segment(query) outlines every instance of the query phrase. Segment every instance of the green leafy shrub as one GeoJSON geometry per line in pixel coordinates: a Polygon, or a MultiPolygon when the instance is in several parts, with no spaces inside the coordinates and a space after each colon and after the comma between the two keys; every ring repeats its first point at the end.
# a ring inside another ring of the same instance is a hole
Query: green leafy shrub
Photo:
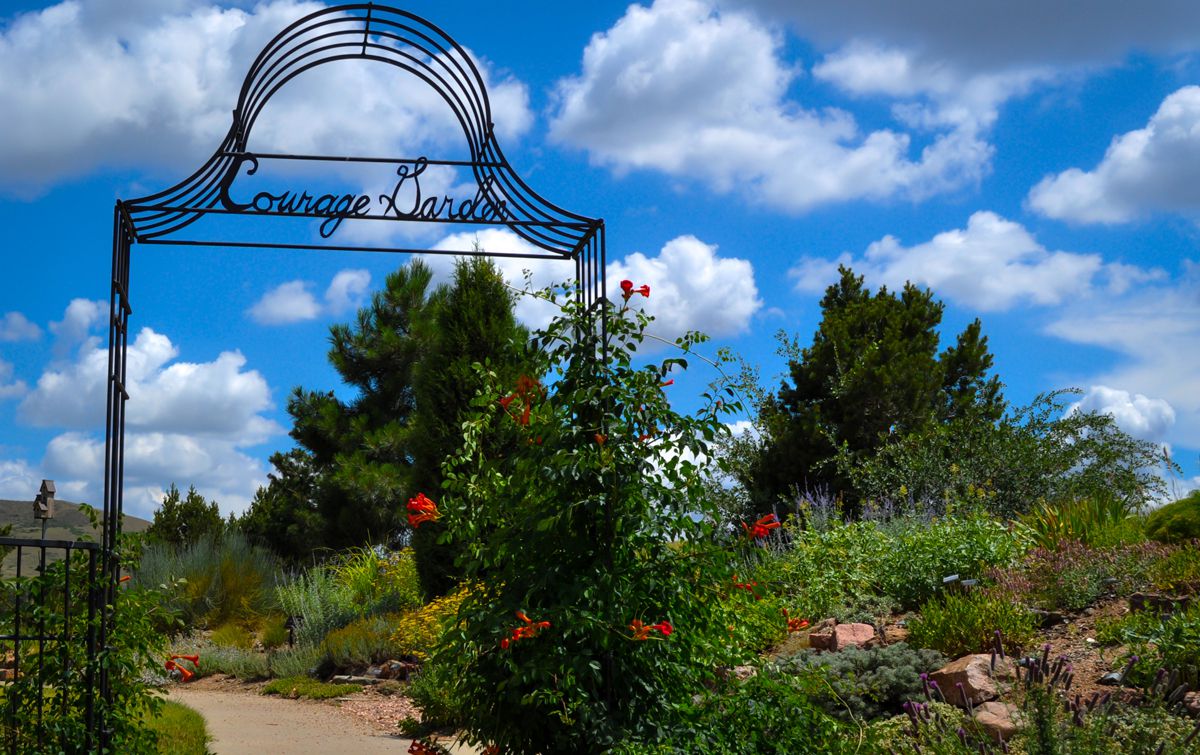
{"type": "Polygon", "coordinates": [[[1002,524],[981,513],[932,520],[913,515],[898,517],[886,522],[865,521],[833,524],[824,529],[793,532],[793,547],[779,558],[759,580],[772,585],[800,615],[815,617],[833,616],[843,621],[868,619],[889,613],[895,607],[911,610],[940,590],[943,578],[956,573],[963,579],[980,578],[989,568],[1009,565],[1022,554],[1022,546],[1002,524]]]}
{"type": "Polygon", "coordinates": [[[622,755],[648,755],[652,753],[720,753],[732,755],[815,753],[832,754],[862,752],[863,730],[857,725],[841,722],[826,713],[814,699],[813,680],[775,671],[767,668],[744,682],[715,690],[687,709],[686,724],[670,735],[626,742],[612,750],[622,755]]]}
{"type": "Polygon", "coordinates": [[[277,695],[293,699],[327,700],[354,694],[362,691],[362,686],[354,684],[334,684],[322,682],[307,676],[293,676],[271,680],[262,688],[261,695],[277,695]]]}
{"type": "Polygon", "coordinates": [[[1006,652],[1015,655],[1035,637],[1035,622],[1033,616],[1027,609],[1004,596],[985,590],[976,589],[965,592],[955,591],[936,596],[921,606],[919,615],[909,621],[909,641],[915,646],[934,649],[951,658],[956,658],[966,654],[988,652],[993,648],[995,632],[1000,631],[1004,639],[1006,652]]]}
{"type": "Polygon", "coordinates": [[[1148,537],[1157,541],[1167,543],[1181,543],[1189,540],[1200,539],[1200,490],[1196,490],[1184,498],[1161,507],[1151,513],[1146,520],[1146,532],[1148,537]]]}
{"type": "Polygon", "coordinates": [[[828,692],[813,696],[827,713],[844,720],[866,720],[900,714],[903,703],[920,695],[923,689],[920,674],[933,671],[946,664],[947,658],[935,650],[910,648],[905,642],[864,650],[853,647],[834,653],[803,652],[778,662],[777,667],[783,672],[813,675],[823,679],[828,686],[828,692]]]}
{"type": "Polygon", "coordinates": [[[347,624],[359,615],[352,592],[347,585],[339,580],[331,569],[324,567],[315,567],[300,574],[276,588],[277,602],[285,614],[299,618],[299,625],[295,631],[297,643],[304,645],[319,645],[328,633],[347,624]]]}
{"type": "Polygon", "coordinates": [[[1200,687],[1200,602],[1193,601],[1188,610],[1165,614],[1146,611],[1133,613],[1108,627],[1103,639],[1126,646],[1129,655],[1138,657],[1128,675],[1136,683],[1147,685],[1161,667],[1182,673],[1186,681],[1194,688],[1200,687]]]}
{"type": "Polygon", "coordinates": [[[387,660],[403,653],[392,640],[393,630],[399,618],[399,614],[387,614],[380,616],[371,616],[356,620],[344,627],[331,631],[325,638],[323,646],[332,663],[339,669],[360,667],[387,660]]]}
{"type": "Polygon", "coordinates": [[[1170,549],[1154,561],[1147,581],[1152,589],[1178,594],[1193,594],[1200,593],[1200,548],[1190,544],[1170,549]]]}
{"type": "Polygon", "coordinates": [[[210,638],[213,644],[222,647],[230,647],[242,649],[250,649],[254,643],[254,639],[250,632],[243,627],[236,624],[230,623],[221,626],[213,631],[210,638]]]}
{"type": "Polygon", "coordinates": [[[890,541],[882,552],[878,578],[883,592],[895,598],[905,610],[911,610],[933,596],[942,586],[944,576],[957,574],[961,579],[976,579],[982,577],[987,569],[1012,564],[1023,551],[1004,524],[985,514],[969,514],[961,517],[945,517],[928,524],[917,518],[908,518],[894,524],[890,541]]]}
{"type": "MultiPolygon", "coordinates": [[[[530,377],[505,385],[483,364],[484,385],[462,423],[463,447],[443,468],[444,499],[437,502],[449,538],[462,549],[458,564],[475,588],[466,596],[434,659],[453,667],[454,696],[461,701],[469,742],[491,742],[512,753],[596,751],[663,732],[678,723],[680,709],[734,652],[726,640],[726,629],[714,620],[730,575],[696,459],[707,459],[708,441],[724,430],[723,416],[739,407],[732,392],[716,388],[695,417],[675,413],[663,384],[665,372],[687,366],[681,358],[637,368],[632,362],[649,318],[629,305],[609,309],[606,332],[596,326],[597,308],[585,310],[572,291],[558,301],[567,312],[535,337],[534,375],[546,375],[547,387],[530,377]],[[518,453],[492,454],[486,442],[498,425],[519,433],[518,453]],[[639,640],[636,622],[663,627],[639,640]]],[[[701,338],[691,333],[676,343],[686,351],[701,338]]]]}
{"type": "Polygon", "coordinates": [[[455,696],[453,672],[451,667],[434,661],[430,661],[423,664],[420,669],[407,685],[405,692],[421,712],[420,722],[410,719],[402,723],[401,727],[409,736],[446,728],[459,728],[465,719],[460,700],[455,696]]]}
{"type": "Polygon", "coordinates": [[[389,551],[378,546],[364,546],[345,553],[330,566],[333,576],[346,587],[360,615],[365,616],[396,612],[421,606],[421,593],[412,549],[389,551]]]}

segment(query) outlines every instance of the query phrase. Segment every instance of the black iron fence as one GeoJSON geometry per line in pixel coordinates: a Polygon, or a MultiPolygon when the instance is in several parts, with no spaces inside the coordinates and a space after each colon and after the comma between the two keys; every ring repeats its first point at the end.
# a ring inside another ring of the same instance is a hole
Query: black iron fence
{"type": "Polygon", "coordinates": [[[103,605],[101,548],[98,543],[10,538],[0,538],[0,552],[7,552],[10,564],[15,554],[15,575],[0,580],[0,749],[6,753],[87,752],[95,750],[101,738],[97,680],[99,628],[103,605]]]}

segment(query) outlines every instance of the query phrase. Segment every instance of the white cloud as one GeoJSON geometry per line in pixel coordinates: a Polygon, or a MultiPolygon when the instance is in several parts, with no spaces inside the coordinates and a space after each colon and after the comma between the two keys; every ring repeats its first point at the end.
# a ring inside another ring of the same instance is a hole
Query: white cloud
{"type": "MultiPolygon", "coordinates": [[[[259,486],[267,483],[266,470],[261,462],[242,453],[234,442],[179,433],[127,432],[125,442],[125,469],[124,504],[126,512],[148,519],[160,502],[164,490],[173,482],[181,486],[195,485],[198,491],[210,500],[216,500],[224,514],[245,511],[259,486]]],[[[79,499],[99,504],[102,499],[103,459],[104,443],[102,438],[78,432],[68,432],[56,436],[48,445],[42,464],[46,474],[74,488],[79,499]]]]}
{"type": "Polygon", "coordinates": [[[1080,400],[1071,405],[1067,413],[1079,411],[1109,414],[1124,431],[1135,437],[1152,441],[1163,441],[1176,420],[1175,411],[1167,401],[1101,385],[1094,385],[1089,388],[1080,400]]]}
{"type": "Polygon", "coordinates": [[[7,312],[0,320],[0,342],[30,341],[37,340],[41,335],[41,329],[35,324],[31,322],[20,312],[7,312]]]}
{"type": "Polygon", "coordinates": [[[308,289],[308,283],[297,280],[281,284],[264,294],[247,312],[256,322],[266,325],[274,325],[287,324],[315,319],[321,312],[321,308],[315,297],[308,289]]]}
{"type": "MultiPolygon", "coordinates": [[[[214,361],[202,363],[174,362],[179,353],[168,337],[144,327],[128,347],[126,385],[131,398],[127,406],[127,427],[132,430],[151,432],[178,432],[230,439],[241,445],[254,445],[283,430],[259,414],[271,407],[270,390],[264,378],[255,370],[244,371],[246,360],[239,352],[222,352],[214,361]]],[[[92,338],[81,350],[75,363],[45,370],[34,388],[18,406],[21,420],[37,426],[90,430],[102,426],[106,403],[107,349],[102,347],[98,339],[92,338]]]]}
{"type": "Polygon", "coordinates": [[[1185,263],[1183,274],[1176,279],[1131,290],[1121,297],[1098,297],[1066,308],[1045,327],[1049,334],[1070,342],[1101,347],[1110,350],[1121,357],[1115,365],[1098,373],[1085,376],[1086,383],[1103,386],[1119,386],[1128,393],[1152,397],[1167,403],[1175,414],[1175,423],[1166,428],[1166,441],[1187,448],[1200,448],[1200,392],[1196,391],[1196,375],[1200,375],[1200,295],[1200,265],[1185,263]]]}
{"type": "Polygon", "coordinates": [[[800,2],[793,0],[722,0],[722,6],[757,9],[765,18],[787,21],[800,33],[822,45],[838,45],[855,40],[922,51],[928,58],[941,60],[972,71],[1048,65],[1086,65],[1116,62],[1133,50],[1158,54],[1182,51],[1200,44],[1200,6],[1190,0],[1147,0],[1135,4],[1120,0],[1092,0],[1085,7],[1071,0],[1007,0],[1003,3],[920,0],[898,3],[891,0],[842,0],[838,3],[800,2]]]}
{"type": "Polygon", "coordinates": [[[731,336],[747,331],[752,316],[763,306],[755,283],[753,267],[748,260],[718,257],[716,246],[706,244],[692,236],[681,236],[668,242],[656,257],[649,257],[637,251],[608,266],[608,284],[610,296],[618,300],[621,293],[617,285],[620,280],[629,279],[637,286],[649,283],[651,295],[647,300],[635,295],[630,301],[656,317],[651,330],[662,337],[675,338],[689,330],[699,330],[713,336],[731,336]]]}
{"type": "MultiPolygon", "coordinates": [[[[195,485],[201,493],[220,502],[225,512],[243,510],[258,486],[267,480],[263,464],[242,451],[283,433],[284,429],[264,414],[272,408],[270,388],[260,373],[246,368],[246,358],[237,351],[225,351],[209,362],[179,362],[179,349],[164,335],[144,327],[129,345],[127,357],[127,426],[125,442],[126,507],[131,513],[148,517],[168,484],[195,485]]],[[[99,504],[102,498],[104,440],[101,433],[106,403],[107,351],[97,336],[76,333],[85,340],[71,363],[49,365],[18,406],[18,417],[27,424],[64,430],[50,440],[41,463],[41,473],[56,480],[64,496],[99,504]]],[[[34,470],[25,463],[24,468],[35,478],[34,470]]]]}
{"type": "MultiPolygon", "coordinates": [[[[942,105],[920,117],[909,111],[905,119],[939,131],[917,157],[910,157],[911,136],[885,128],[863,134],[850,114],[837,109],[811,110],[788,98],[787,90],[800,73],[782,58],[782,38],[746,15],[735,12],[718,13],[700,0],[657,0],[650,9],[633,4],[612,29],[593,36],[584,53],[582,74],[559,82],[551,135],[556,141],[588,149],[593,161],[622,171],[644,167],[703,181],[718,192],[740,191],[775,208],[796,213],[824,203],[864,198],[877,200],[898,196],[918,199],[978,181],[987,171],[992,148],[979,137],[979,128],[995,116],[962,115],[942,105]]],[[[848,85],[854,78],[848,69],[863,62],[840,61],[821,70],[828,79],[848,85]]],[[[1004,88],[995,83],[974,88],[993,110],[998,94],[985,92],[1004,88]]],[[[961,93],[962,87],[946,84],[946,90],[961,93]]]]}
{"type": "Polygon", "coordinates": [[[32,501],[39,488],[42,477],[24,460],[0,460],[0,498],[12,500],[28,500],[32,501]]]}
{"type": "Polygon", "coordinates": [[[261,325],[282,325],[311,320],[323,315],[339,315],[361,306],[369,289],[371,278],[369,271],[358,269],[346,269],[336,273],[324,293],[324,307],[310,290],[311,283],[300,280],[290,281],[279,285],[265,293],[246,313],[261,325]]]}
{"type": "MultiPolygon", "coordinates": [[[[637,296],[632,302],[657,318],[650,330],[660,337],[674,339],[689,330],[701,330],[712,336],[736,335],[747,330],[751,317],[764,305],[758,295],[751,263],[743,259],[718,257],[716,246],[706,244],[691,236],[682,236],[667,242],[655,258],[636,252],[609,264],[607,271],[609,295],[615,302],[620,300],[619,280],[632,279],[637,285],[650,284],[652,295],[647,299],[637,296]]],[[[574,266],[570,261],[494,258],[494,262],[511,286],[524,288],[524,271],[529,270],[535,290],[574,278],[574,266]]],[[[508,230],[488,229],[476,234],[455,234],[444,239],[433,248],[452,250],[470,249],[476,242],[484,252],[524,253],[540,251],[508,230]]],[[[520,321],[532,328],[544,327],[558,311],[554,304],[523,295],[517,302],[516,313],[520,321]]],[[[453,257],[442,255],[424,255],[423,260],[433,268],[438,282],[450,282],[453,270],[453,257]]]]}
{"type": "Polygon", "coordinates": [[[49,323],[49,328],[56,337],[55,348],[56,355],[63,356],[76,346],[84,341],[93,327],[100,322],[108,308],[106,302],[76,298],[71,301],[66,309],[62,320],[49,323]]]}
{"type": "MultiPolygon", "coordinates": [[[[173,170],[195,167],[215,149],[231,123],[230,114],[247,69],[265,42],[304,14],[323,7],[321,3],[278,0],[259,3],[247,10],[191,0],[162,3],[74,0],[13,17],[0,32],[0,112],[22,114],[21,119],[8,119],[0,153],[0,183],[15,193],[33,194],[58,181],[82,175],[104,165],[168,166],[173,170]]],[[[261,151],[421,154],[426,146],[459,147],[462,133],[450,109],[428,85],[392,66],[364,61],[344,61],[309,71],[280,91],[265,111],[252,136],[252,146],[261,151]]],[[[526,87],[513,79],[499,78],[480,60],[499,136],[504,140],[522,134],[532,123],[526,87]]]]}
{"type": "Polygon", "coordinates": [[[369,271],[359,269],[347,269],[339,272],[335,275],[325,293],[325,301],[330,312],[334,314],[340,314],[360,306],[370,286],[371,278],[369,271]]]}
{"type": "Polygon", "coordinates": [[[0,360],[0,400],[22,397],[28,391],[28,387],[24,381],[18,380],[13,380],[13,365],[1,359],[0,360]]]}
{"type": "Polygon", "coordinates": [[[1073,168],[1044,179],[1031,190],[1027,202],[1032,209],[1045,216],[1082,223],[1123,223],[1156,212],[1177,212],[1200,220],[1200,86],[1186,86],[1167,96],[1145,127],[1115,137],[1101,162],[1090,171],[1073,168]]]}
{"type": "Polygon", "coordinates": [[[837,279],[837,265],[846,264],[872,284],[881,283],[898,290],[907,281],[932,289],[940,295],[981,311],[1006,310],[1021,304],[1054,306],[1101,289],[1118,295],[1136,284],[1165,277],[1164,271],[1144,269],[1118,263],[1105,263],[1098,254],[1046,250],[1024,226],[987,211],[973,213],[964,229],[956,229],[937,234],[932,240],[906,248],[892,235],[872,243],[861,257],[844,254],[833,260],[809,257],[801,259],[789,272],[799,290],[816,293],[837,279]]]}

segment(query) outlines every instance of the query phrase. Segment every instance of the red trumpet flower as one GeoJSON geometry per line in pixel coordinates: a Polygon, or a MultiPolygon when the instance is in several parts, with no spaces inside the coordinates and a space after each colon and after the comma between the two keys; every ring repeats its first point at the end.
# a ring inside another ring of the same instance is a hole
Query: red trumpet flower
{"type": "Polygon", "coordinates": [[[629,628],[632,633],[632,639],[636,641],[643,641],[649,639],[652,631],[658,631],[665,637],[671,635],[674,630],[673,626],[667,621],[647,625],[641,619],[635,619],[630,622],[629,628]]]}
{"type": "Polygon", "coordinates": [[[742,525],[748,536],[753,539],[760,539],[766,537],[771,530],[782,526],[775,514],[769,514],[762,517],[752,526],[743,522],[742,525]]]}
{"type": "Polygon", "coordinates": [[[430,499],[423,493],[418,493],[418,495],[408,501],[407,508],[409,512],[408,519],[410,526],[416,528],[421,524],[428,521],[437,521],[440,517],[440,513],[435,502],[430,499]]]}
{"type": "Polygon", "coordinates": [[[535,637],[542,629],[548,628],[552,625],[547,621],[533,621],[526,615],[524,611],[518,610],[515,615],[525,624],[512,630],[511,638],[507,637],[500,640],[500,648],[507,649],[514,643],[521,640],[535,637]]]}
{"type": "Polygon", "coordinates": [[[629,280],[621,280],[620,287],[622,291],[623,298],[626,302],[635,294],[640,294],[648,298],[650,294],[650,288],[647,283],[637,288],[634,288],[633,282],[629,280]]]}

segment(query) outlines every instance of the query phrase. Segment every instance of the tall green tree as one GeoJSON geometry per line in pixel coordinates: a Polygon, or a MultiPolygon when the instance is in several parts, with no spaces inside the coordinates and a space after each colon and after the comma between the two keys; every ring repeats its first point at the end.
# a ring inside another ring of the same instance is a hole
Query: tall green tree
{"type": "Polygon", "coordinates": [[[384,288],[374,294],[369,305],[359,310],[355,325],[337,324],[330,329],[329,360],[353,395],[345,400],[331,392],[295,388],[287,407],[294,423],[290,435],[308,455],[321,480],[314,505],[324,524],[323,546],[333,548],[388,541],[404,528],[403,501],[414,491],[412,429],[416,407],[415,376],[419,364],[429,351],[432,320],[431,291],[432,271],[417,259],[388,275],[384,288]]]}
{"type": "Polygon", "coordinates": [[[268,475],[268,485],[259,488],[246,512],[236,520],[236,525],[254,542],[270,549],[279,556],[292,562],[305,562],[316,552],[324,547],[325,523],[317,504],[323,490],[323,474],[314,466],[311,453],[297,447],[285,453],[274,453],[270,459],[275,471],[268,475]]]}
{"type": "MultiPolygon", "coordinates": [[[[515,296],[490,260],[473,256],[456,262],[453,284],[436,292],[433,305],[433,326],[427,350],[415,372],[414,390],[416,403],[411,441],[414,489],[438,501],[442,496],[442,463],[458,453],[463,441],[462,421],[477,393],[485,386],[476,364],[485,365],[510,385],[527,370],[524,345],[529,336],[514,317],[515,296]]],[[[416,564],[423,591],[431,597],[452,589],[461,574],[453,567],[458,550],[449,543],[440,542],[443,529],[438,523],[430,523],[412,532],[416,564]]],[[[518,437],[509,424],[497,424],[482,440],[481,452],[494,459],[515,451],[518,437]]]]}
{"type": "MultiPolygon", "coordinates": [[[[288,404],[297,449],[271,457],[276,471],[239,522],[247,534],[289,558],[303,560],[320,550],[391,541],[409,534],[405,502],[420,492],[436,500],[441,494],[441,462],[456,453],[461,442],[460,415],[468,409],[480,386],[476,362],[514,380],[520,374],[525,333],[513,316],[515,299],[490,261],[476,257],[456,264],[453,282],[433,290],[431,269],[416,260],[393,272],[352,324],[331,327],[329,358],[350,393],[295,389],[288,404]]],[[[430,595],[441,594],[456,583],[455,551],[440,543],[436,523],[411,533],[422,588],[430,595]]],[[[510,429],[499,427],[489,439],[489,453],[499,456],[512,449],[516,437],[510,429]]]]}
{"type": "Polygon", "coordinates": [[[967,416],[994,423],[1005,410],[999,379],[987,374],[993,362],[978,320],[970,324],[957,338],[954,345],[939,353],[942,305],[930,291],[907,283],[898,294],[883,287],[873,294],[849,268],[840,267],[840,280],[828,288],[821,302],[822,319],[811,344],[790,360],[790,379],[761,406],[766,431],[761,451],[748,472],[747,486],[754,506],[768,509],[797,490],[824,490],[843,498],[852,510],[859,496],[851,479],[840,470],[836,458],[867,459],[887,444],[932,425],[967,416]]]}
{"type": "Polygon", "coordinates": [[[190,486],[186,496],[182,496],[176,485],[172,483],[159,507],[154,513],[152,522],[146,533],[148,539],[180,547],[190,545],[203,539],[220,536],[224,529],[224,523],[216,501],[209,502],[197,492],[194,486],[190,486]]]}

